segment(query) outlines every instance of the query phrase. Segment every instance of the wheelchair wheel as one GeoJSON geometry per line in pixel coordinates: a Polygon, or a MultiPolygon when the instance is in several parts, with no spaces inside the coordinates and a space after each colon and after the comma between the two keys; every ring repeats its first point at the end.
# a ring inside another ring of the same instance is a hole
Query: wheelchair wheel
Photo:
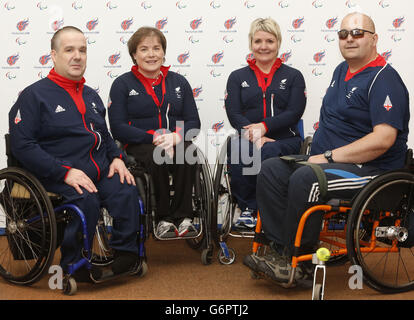
{"type": "Polygon", "coordinates": [[[402,292],[414,289],[414,274],[413,227],[409,228],[414,222],[414,177],[412,173],[399,171],[387,173],[376,178],[366,185],[356,198],[349,219],[347,233],[347,242],[348,254],[352,264],[361,266],[366,284],[381,292],[390,293],[402,292]]]}
{"type": "Polygon", "coordinates": [[[50,200],[44,188],[36,178],[24,170],[19,168],[10,167],[0,171],[0,219],[5,218],[5,234],[0,236],[0,275],[9,282],[16,284],[27,285],[32,284],[39,280],[48,269],[53,259],[56,248],[56,223],[54,211],[50,200]]]}
{"type": "Polygon", "coordinates": [[[230,135],[222,146],[216,165],[216,170],[213,185],[214,202],[215,208],[212,219],[214,228],[212,228],[213,236],[215,236],[215,241],[226,241],[231,231],[233,217],[236,206],[232,196],[228,171],[227,158],[227,145],[231,139],[230,135]]]}
{"type": "Polygon", "coordinates": [[[213,209],[212,200],[212,195],[213,193],[211,181],[211,173],[208,164],[201,151],[197,148],[198,162],[196,169],[195,181],[193,191],[193,206],[195,214],[194,225],[203,228],[201,233],[198,237],[186,239],[187,244],[194,249],[207,248],[211,247],[211,234],[210,230],[211,222],[211,217],[213,209]]]}
{"type": "Polygon", "coordinates": [[[109,242],[111,235],[112,218],[109,214],[106,208],[101,208],[101,215],[98,221],[92,246],[92,254],[91,261],[92,265],[101,266],[106,266],[110,265],[113,261],[113,252],[109,246],[109,242]]]}

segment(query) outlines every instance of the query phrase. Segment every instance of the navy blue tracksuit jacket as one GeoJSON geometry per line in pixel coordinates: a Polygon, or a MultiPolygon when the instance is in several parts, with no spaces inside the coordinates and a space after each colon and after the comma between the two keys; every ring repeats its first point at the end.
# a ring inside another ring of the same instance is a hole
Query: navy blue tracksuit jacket
{"type": "MultiPolygon", "coordinates": [[[[85,80],[73,81],[60,76],[53,68],[47,77],[36,82],[23,90],[18,99],[9,112],[9,128],[12,153],[22,165],[39,179],[47,190],[62,195],[65,201],[77,205],[85,214],[90,241],[93,237],[95,227],[98,219],[101,205],[106,206],[113,219],[114,235],[110,244],[113,249],[138,253],[136,239],[138,228],[138,221],[139,206],[136,188],[125,183],[121,184],[117,174],[111,178],[107,178],[109,165],[115,157],[123,158],[123,154],[110,135],[105,122],[105,109],[99,95],[92,89],[84,85],[85,80]],[[98,193],[90,193],[84,190],[82,195],[78,194],[75,189],[64,182],[67,174],[72,167],[81,170],[97,185],[98,193]]],[[[65,269],[68,264],[80,260],[81,244],[76,242],[76,234],[80,227],[80,220],[76,216],[66,227],[62,246],[62,256],[61,265],[65,269]]]]}

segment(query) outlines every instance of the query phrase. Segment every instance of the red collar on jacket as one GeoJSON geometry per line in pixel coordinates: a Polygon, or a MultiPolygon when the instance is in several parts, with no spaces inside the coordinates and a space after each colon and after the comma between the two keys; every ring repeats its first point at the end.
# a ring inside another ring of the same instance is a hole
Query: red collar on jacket
{"type": "Polygon", "coordinates": [[[350,72],[349,67],[348,68],[347,73],[345,79],[346,82],[356,75],[364,70],[369,67],[376,67],[380,66],[381,67],[385,66],[387,62],[386,61],[381,55],[378,55],[375,60],[372,61],[367,64],[358,70],[353,73],[350,72]]]}
{"type": "Polygon", "coordinates": [[[158,107],[161,107],[163,103],[165,94],[165,79],[168,73],[170,66],[166,67],[165,66],[161,66],[160,70],[162,75],[159,79],[157,84],[162,83],[162,101],[160,102],[154,91],[152,84],[143,74],[139,72],[139,66],[135,65],[131,67],[132,72],[142,84],[143,84],[146,91],[153,99],[155,103],[158,107]]]}
{"type": "Polygon", "coordinates": [[[78,81],[69,79],[57,73],[53,67],[49,73],[47,77],[52,81],[67,91],[70,95],[74,101],[80,113],[84,114],[86,110],[84,102],[82,98],[82,93],[84,86],[85,80],[82,76],[82,79],[78,81]]]}
{"type": "Polygon", "coordinates": [[[270,72],[266,74],[261,70],[259,68],[256,64],[256,60],[254,59],[248,59],[247,61],[249,65],[249,66],[255,73],[259,83],[259,86],[263,89],[267,88],[269,86],[274,74],[275,73],[277,69],[279,69],[282,64],[281,58],[277,58],[273,65],[272,66],[270,72]],[[266,77],[268,80],[268,85],[264,80],[266,77]]]}

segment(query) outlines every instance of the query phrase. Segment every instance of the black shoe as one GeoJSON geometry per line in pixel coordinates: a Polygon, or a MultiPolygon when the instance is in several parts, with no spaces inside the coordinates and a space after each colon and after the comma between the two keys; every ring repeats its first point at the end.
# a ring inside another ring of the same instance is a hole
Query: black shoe
{"type": "Polygon", "coordinates": [[[73,278],[77,281],[75,282],[84,283],[94,283],[93,279],[97,280],[102,277],[102,270],[97,267],[93,266],[92,267],[89,271],[86,267],[83,267],[75,271],[74,275],[73,273],[73,278]]]}
{"type": "Polygon", "coordinates": [[[137,254],[131,252],[123,251],[115,251],[114,258],[114,262],[113,262],[111,267],[114,274],[115,275],[128,272],[129,271],[135,266],[138,261],[139,257],[137,254]]]}

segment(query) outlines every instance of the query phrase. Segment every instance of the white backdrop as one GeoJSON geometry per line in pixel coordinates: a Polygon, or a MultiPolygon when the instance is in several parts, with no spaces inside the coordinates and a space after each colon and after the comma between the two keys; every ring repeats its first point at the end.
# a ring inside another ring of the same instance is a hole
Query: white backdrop
{"type": "MultiPolygon", "coordinates": [[[[305,134],[312,135],[318,118],[321,101],[335,67],[342,59],[339,52],[336,34],[343,16],[350,11],[360,10],[372,16],[379,34],[378,50],[399,72],[406,84],[410,93],[414,93],[414,79],[413,74],[414,30],[410,23],[414,17],[414,2],[406,0],[202,0],[52,0],[9,0],[0,2],[1,45],[0,50],[0,88],[1,92],[0,119],[0,169],[6,165],[3,136],[8,131],[8,111],[24,87],[47,75],[52,65],[50,57],[50,38],[56,29],[66,25],[74,25],[84,31],[88,39],[88,67],[85,76],[87,84],[97,91],[105,103],[108,99],[109,90],[113,80],[119,75],[130,70],[132,64],[127,49],[126,42],[134,31],[143,25],[156,26],[165,34],[168,42],[167,46],[166,65],[171,65],[171,70],[183,74],[191,84],[201,117],[203,133],[197,143],[207,155],[210,162],[214,163],[218,148],[230,129],[223,106],[227,78],[231,71],[246,65],[246,57],[249,53],[247,35],[251,21],[258,17],[272,17],[280,24],[282,31],[282,43],[279,54],[285,63],[299,69],[304,75],[307,87],[308,102],[304,116],[305,134]]],[[[410,138],[409,143],[412,148],[414,139],[410,138]]]]}

